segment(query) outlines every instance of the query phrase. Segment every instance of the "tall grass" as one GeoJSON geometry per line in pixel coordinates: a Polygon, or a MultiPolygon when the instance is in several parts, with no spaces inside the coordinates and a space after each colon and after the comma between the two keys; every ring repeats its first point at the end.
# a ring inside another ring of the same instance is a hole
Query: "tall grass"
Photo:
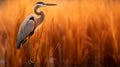
{"type": "MultiPolygon", "coordinates": [[[[70,1],[72,0],[60,1],[56,1],[44,0],[47,2],[57,3],[58,5],[54,7],[50,7],[42,8],[39,10],[44,10],[46,16],[45,19],[41,25],[36,29],[34,34],[31,38],[30,40],[31,50],[31,56],[32,60],[36,63],[38,67],[45,67],[43,66],[52,67],[76,67],[74,66],[81,67],[119,67],[120,61],[120,52],[119,54],[120,48],[120,29],[119,31],[120,23],[119,25],[120,19],[120,5],[119,1],[115,0],[78,0],[70,1]]],[[[2,42],[0,42],[3,47],[5,58],[5,66],[8,67],[23,67],[27,62],[28,57],[27,52],[27,43],[22,46],[20,50],[17,50],[16,47],[17,43],[16,42],[17,33],[20,25],[27,15],[28,15],[35,12],[33,12],[34,4],[39,0],[27,0],[13,1],[15,0],[9,1],[9,0],[4,2],[3,6],[0,7],[3,10],[0,10],[0,37],[2,42]],[[6,43],[3,45],[2,41],[6,43]],[[1,33],[5,33],[2,36],[1,33]]]]}

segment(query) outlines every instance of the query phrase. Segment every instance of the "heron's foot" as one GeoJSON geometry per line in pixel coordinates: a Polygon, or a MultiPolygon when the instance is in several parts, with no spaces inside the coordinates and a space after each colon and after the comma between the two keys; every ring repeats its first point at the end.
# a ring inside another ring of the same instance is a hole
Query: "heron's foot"
{"type": "Polygon", "coordinates": [[[28,64],[29,64],[36,63],[30,59],[28,60],[28,64]]]}
{"type": "Polygon", "coordinates": [[[35,62],[30,59],[29,59],[25,65],[23,66],[26,67],[35,67],[35,62]]]}

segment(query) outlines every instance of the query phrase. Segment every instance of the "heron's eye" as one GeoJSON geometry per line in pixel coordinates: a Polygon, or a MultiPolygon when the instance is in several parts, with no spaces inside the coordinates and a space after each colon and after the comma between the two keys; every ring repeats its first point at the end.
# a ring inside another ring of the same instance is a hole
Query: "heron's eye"
{"type": "Polygon", "coordinates": [[[34,20],[34,17],[30,17],[30,20],[34,20]]]}

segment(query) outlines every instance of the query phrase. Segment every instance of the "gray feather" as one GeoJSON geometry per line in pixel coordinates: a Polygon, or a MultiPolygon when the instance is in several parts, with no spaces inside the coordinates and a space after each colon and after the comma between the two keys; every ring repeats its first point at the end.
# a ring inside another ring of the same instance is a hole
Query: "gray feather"
{"type": "Polygon", "coordinates": [[[17,37],[17,48],[19,49],[21,45],[21,44],[26,38],[26,37],[30,36],[30,33],[34,31],[35,25],[35,24],[34,20],[33,20],[29,18],[34,17],[34,15],[31,15],[27,17],[20,26],[17,37]]]}

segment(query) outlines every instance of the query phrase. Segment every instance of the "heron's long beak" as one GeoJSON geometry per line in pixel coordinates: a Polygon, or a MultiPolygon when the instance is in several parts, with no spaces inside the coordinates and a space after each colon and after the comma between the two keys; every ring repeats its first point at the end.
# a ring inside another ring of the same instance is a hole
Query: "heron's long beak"
{"type": "Polygon", "coordinates": [[[57,4],[50,3],[40,2],[35,3],[41,5],[41,7],[48,6],[56,6],[57,4]]]}
{"type": "Polygon", "coordinates": [[[57,6],[57,4],[46,3],[45,5],[48,6],[57,6]]]}

